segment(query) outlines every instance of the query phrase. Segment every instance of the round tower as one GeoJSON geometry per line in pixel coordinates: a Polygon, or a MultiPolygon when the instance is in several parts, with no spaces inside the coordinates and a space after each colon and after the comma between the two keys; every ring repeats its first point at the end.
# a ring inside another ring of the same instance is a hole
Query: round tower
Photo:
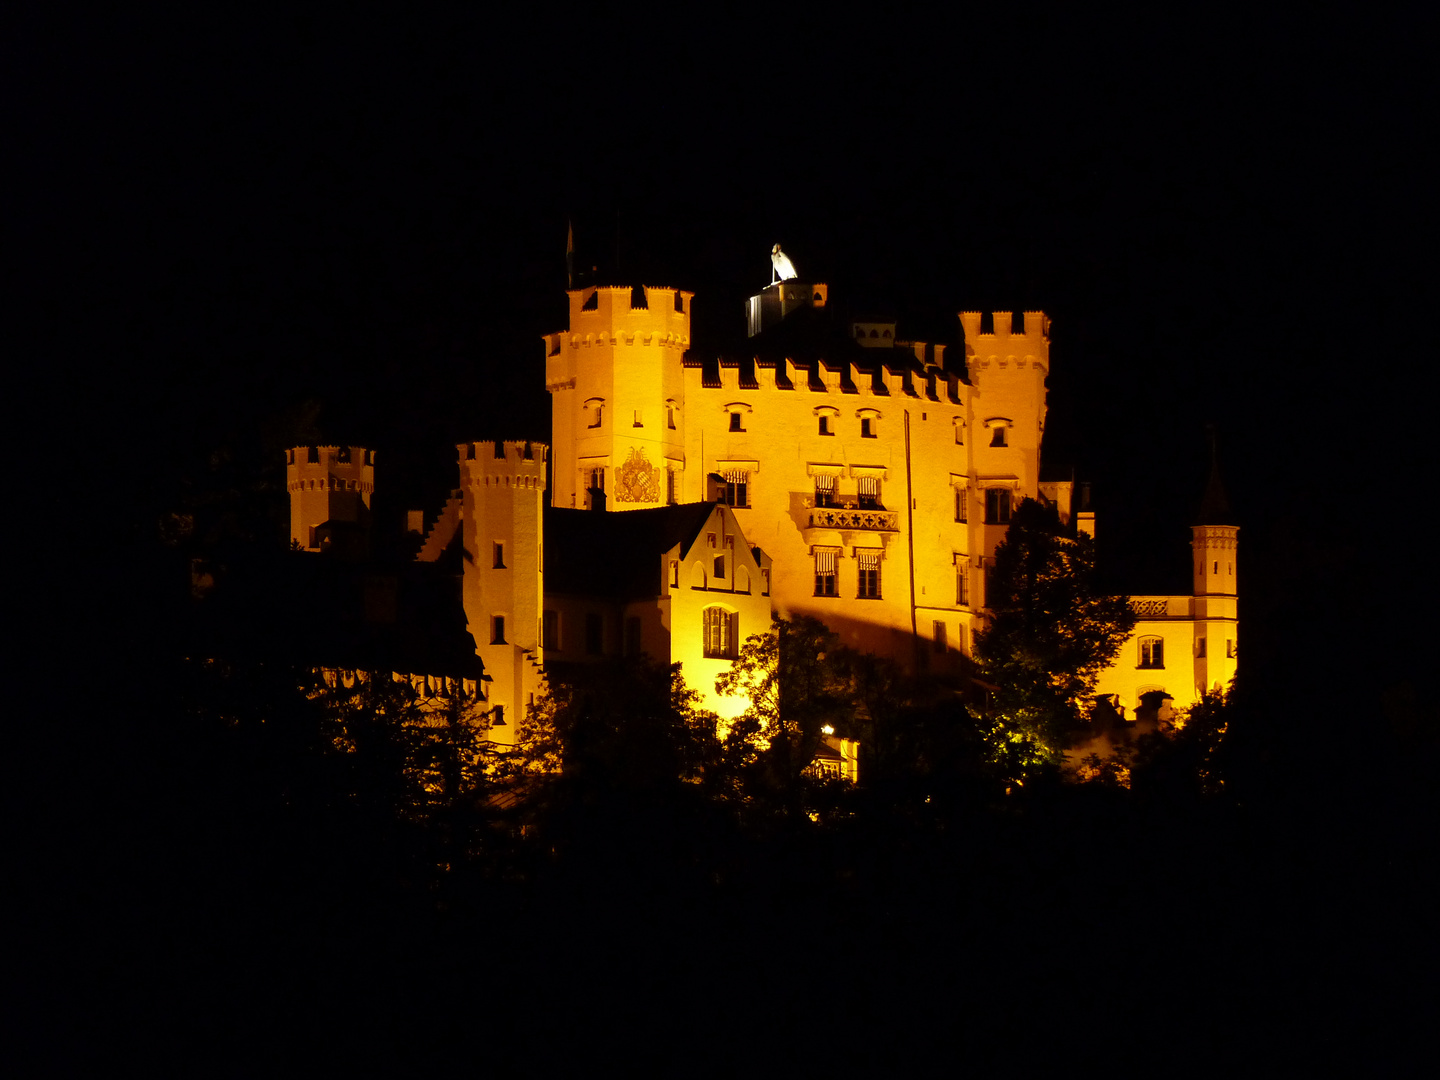
{"type": "Polygon", "coordinates": [[[1227,688],[1236,671],[1238,643],[1238,598],[1237,575],[1238,531],[1221,483],[1212,446],[1212,463],[1206,492],[1192,534],[1195,641],[1195,685],[1201,691],[1227,688]]]}
{"type": "Polygon", "coordinates": [[[678,289],[643,286],[599,286],[569,291],[569,329],[546,337],[546,385],[552,400],[553,475],[552,504],[559,507],[600,508],[615,510],[664,505],[677,485],[670,475],[683,469],[685,454],[683,356],[690,344],[691,294],[678,289]]]}
{"type": "Polygon", "coordinates": [[[468,624],[489,681],[486,685],[492,742],[512,743],[532,697],[544,689],[540,625],[543,605],[542,544],[548,446],[542,443],[498,440],[458,444],[463,552],[463,602],[468,624]]]}
{"type": "Polygon", "coordinates": [[[371,501],[374,488],[374,452],[358,446],[301,446],[287,449],[287,488],[291,497],[291,548],[313,551],[327,550],[344,535],[362,541],[369,534],[371,501]]]}

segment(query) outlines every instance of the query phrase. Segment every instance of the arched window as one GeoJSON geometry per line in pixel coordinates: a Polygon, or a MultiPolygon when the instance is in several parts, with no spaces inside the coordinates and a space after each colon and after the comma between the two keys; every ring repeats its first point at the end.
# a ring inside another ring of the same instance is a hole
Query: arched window
{"type": "Polygon", "coordinates": [[[1164,643],[1162,638],[1158,636],[1148,636],[1139,638],[1139,660],[1138,667],[1144,669],[1164,669],[1163,647],[1164,643]]]}
{"type": "Polygon", "coordinates": [[[705,657],[734,659],[737,654],[738,614],[717,606],[704,608],[703,615],[704,653],[705,657]]]}

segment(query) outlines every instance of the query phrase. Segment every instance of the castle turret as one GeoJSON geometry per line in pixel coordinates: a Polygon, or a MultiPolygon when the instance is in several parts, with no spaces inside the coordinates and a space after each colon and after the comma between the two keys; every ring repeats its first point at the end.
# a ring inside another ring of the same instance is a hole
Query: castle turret
{"type": "Polygon", "coordinates": [[[374,485],[374,452],[358,446],[301,446],[287,449],[287,484],[291,507],[291,547],[312,551],[329,550],[336,544],[364,544],[370,525],[370,508],[374,485]]]}
{"type": "Polygon", "coordinates": [[[1195,633],[1195,682],[1198,689],[1211,690],[1228,686],[1236,671],[1237,635],[1237,566],[1238,530],[1221,484],[1212,446],[1212,463],[1206,491],[1192,534],[1195,633]]]}
{"type": "Polygon", "coordinates": [[[959,313],[970,386],[968,398],[969,460],[977,502],[983,500],[983,524],[977,526],[972,552],[986,566],[1005,535],[1014,503],[1039,492],[1042,439],[1047,410],[1045,385],[1049,366],[1050,320],[1042,311],[994,312],[963,311],[959,313]]]}
{"type": "Polygon", "coordinates": [[[554,506],[586,508],[594,501],[591,492],[605,492],[605,509],[620,510],[657,506],[673,501],[677,473],[684,469],[683,354],[690,344],[691,293],[671,288],[640,286],[601,286],[569,291],[569,330],[547,336],[546,385],[552,399],[553,474],[551,498],[554,506]]]}
{"type": "Polygon", "coordinates": [[[542,546],[547,446],[539,442],[487,441],[458,444],[463,554],[463,600],[468,625],[490,681],[487,685],[492,741],[512,743],[533,696],[543,689],[540,619],[543,601],[542,546]]]}

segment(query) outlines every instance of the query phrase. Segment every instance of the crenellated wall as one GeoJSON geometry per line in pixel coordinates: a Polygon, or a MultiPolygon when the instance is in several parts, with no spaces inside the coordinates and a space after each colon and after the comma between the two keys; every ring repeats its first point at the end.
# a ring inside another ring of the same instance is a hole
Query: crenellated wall
{"type": "Polygon", "coordinates": [[[463,557],[463,601],[468,625],[490,681],[485,686],[492,719],[491,739],[501,743],[512,742],[532,697],[544,690],[540,621],[543,603],[543,514],[548,446],[515,440],[458,443],[463,557]],[[492,723],[499,716],[505,726],[492,723]]]}
{"type": "MultiPolygon", "coordinates": [[[[570,292],[570,328],[546,338],[554,447],[553,504],[564,507],[593,507],[603,485],[605,510],[621,510],[666,503],[741,499],[734,512],[747,537],[774,556],[772,595],[778,614],[811,614],[829,623],[850,644],[916,664],[948,664],[967,653],[983,597],[983,566],[1003,537],[1007,519],[986,490],[1002,489],[1012,504],[1038,493],[1050,321],[1040,312],[995,315],[983,334],[979,313],[962,313],[969,378],[944,368],[944,347],[894,341],[892,323],[855,323],[850,331],[887,348],[868,369],[850,363],[722,362],[708,374],[699,359],[688,359],[690,294],[668,289],[603,287],[570,292]],[[835,596],[817,595],[817,555],[835,554],[835,596]],[[817,477],[830,477],[834,506],[816,506],[817,477]],[[997,521],[985,522],[989,504],[997,521]]],[[[746,307],[753,334],[785,318],[791,309],[825,307],[827,286],[784,282],[758,293],[746,307]]]]}
{"type": "Polygon", "coordinates": [[[299,446],[286,450],[287,472],[287,487],[290,497],[292,547],[314,551],[321,550],[321,539],[317,534],[318,528],[328,522],[351,524],[363,530],[369,527],[371,501],[374,489],[374,452],[358,446],[299,446]]]}
{"type": "Polygon", "coordinates": [[[659,287],[602,286],[570,291],[570,318],[568,331],[546,335],[546,386],[552,397],[553,504],[560,507],[588,508],[592,478],[603,478],[607,510],[665,505],[670,485],[666,472],[682,466],[685,421],[680,373],[683,354],[690,345],[691,292],[659,287]]]}

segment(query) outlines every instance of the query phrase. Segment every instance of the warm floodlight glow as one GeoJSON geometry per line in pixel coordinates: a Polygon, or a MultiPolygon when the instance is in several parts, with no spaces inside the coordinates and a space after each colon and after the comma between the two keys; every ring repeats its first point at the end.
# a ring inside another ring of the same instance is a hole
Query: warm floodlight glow
{"type": "Polygon", "coordinates": [[[773,269],[772,284],[776,280],[790,280],[798,277],[797,272],[789,257],[782,252],[780,246],[777,242],[773,247],[771,256],[773,269]]]}
{"type": "Polygon", "coordinates": [[[823,726],[821,730],[824,735],[833,735],[835,730],[832,726],[827,724],[823,726]]]}

